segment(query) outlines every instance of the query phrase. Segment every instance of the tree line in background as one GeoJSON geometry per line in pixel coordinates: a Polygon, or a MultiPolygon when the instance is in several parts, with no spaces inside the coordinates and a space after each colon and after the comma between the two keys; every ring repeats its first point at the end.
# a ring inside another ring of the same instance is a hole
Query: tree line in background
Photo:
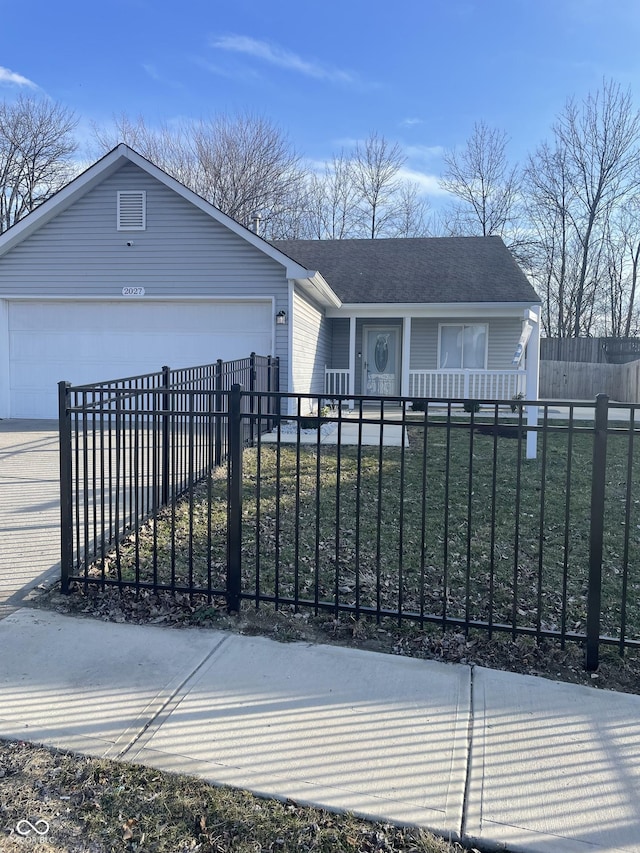
{"type": "MultiPolygon", "coordinates": [[[[509,162],[507,133],[479,121],[464,146],[445,152],[441,187],[449,193],[450,203],[434,214],[416,184],[402,173],[406,160],[399,145],[374,132],[349,151],[342,150],[319,168],[311,169],[281,130],[267,119],[249,114],[221,115],[176,127],[149,128],[142,118],[119,117],[110,128],[94,129],[95,147],[103,154],[122,141],[238,221],[248,225],[259,214],[262,235],[269,239],[328,239],[476,235],[500,235],[532,279],[543,300],[543,330],[548,336],[573,337],[592,335],[627,337],[637,334],[640,321],[636,295],[640,257],[640,112],[634,107],[630,93],[613,81],[604,81],[600,89],[580,102],[570,98],[544,141],[520,164],[509,162]]],[[[64,186],[77,172],[76,117],[63,106],[44,99],[24,97],[0,104],[0,234],[64,186]]]]}

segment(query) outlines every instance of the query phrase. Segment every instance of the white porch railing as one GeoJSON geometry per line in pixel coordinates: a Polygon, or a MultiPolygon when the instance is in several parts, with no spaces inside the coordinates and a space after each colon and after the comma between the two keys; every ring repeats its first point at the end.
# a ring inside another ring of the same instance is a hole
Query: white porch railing
{"type": "MultiPolygon", "coordinates": [[[[409,397],[483,399],[509,400],[520,394],[524,397],[526,393],[526,370],[409,370],[409,397]]],[[[327,396],[351,394],[350,383],[350,374],[348,369],[335,369],[325,368],[325,392],[327,396]]]]}
{"type": "Polygon", "coordinates": [[[526,370],[409,370],[409,397],[510,400],[517,395],[526,396],[526,370]]]}
{"type": "Polygon", "coordinates": [[[349,384],[350,373],[348,369],[333,369],[325,368],[325,393],[329,396],[338,395],[342,395],[350,393],[349,384]]]}

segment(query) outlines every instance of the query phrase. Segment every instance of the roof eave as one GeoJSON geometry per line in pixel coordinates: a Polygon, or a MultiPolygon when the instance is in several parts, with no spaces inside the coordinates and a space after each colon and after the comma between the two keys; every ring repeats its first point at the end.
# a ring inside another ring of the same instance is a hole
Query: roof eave
{"type": "Polygon", "coordinates": [[[319,271],[306,271],[307,275],[303,277],[291,276],[302,289],[310,296],[327,308],[341,308],[342,302],[319,271]]]}
{"type": "Polygon", "coordinates": [[[494,314],[511,315],[520,313],[542,303],[535,300],[521,300],[513,301],[450,302],[446,303],[426,302],[404,303],[397,302],[377,303],[341,303],[339,311],[331,311],[330,316],[338,316],[346,314],[381,313],[398,316],[420,313],[426,313],[443,316],[467,315],[475,313],[483,315],[494,314]]]}

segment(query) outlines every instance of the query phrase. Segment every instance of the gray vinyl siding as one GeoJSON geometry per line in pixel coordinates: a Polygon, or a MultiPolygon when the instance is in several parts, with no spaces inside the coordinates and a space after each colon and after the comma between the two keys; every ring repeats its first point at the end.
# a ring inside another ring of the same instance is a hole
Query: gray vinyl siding
{"type": "MultiPolygon", "coordinates": [[[[412,322],[410,369],[437,369],[438,330],[440,325],[448,323],[459,324],[471,324],[486,321],[473,318],[415,318],[412,322]]],[[[488,330],[488,346],[487,369],[494,370],[506,370],[512,368],[512,360],[522,329],[522,321],[517,318],[496,318],[487,320],[488,330]]]]}
{"type": "Polygon", "coordinates": [[[293,362],[293,377],[294,387],[297,393],[308,393],[321,394],[324,390],[324,371],[331,357],[331,327],[325,316],[323,309],[313,303],[296,288],[293,295],[293,351],[295,355],[293,362]]]}
{"type": "Polygon", "coordinates": [[[487,368],[492,370],[513,369],[512,361],[522,330],[522,320],[518,318],[498,318],[489,321],[488,362],[487,368]]]}
{"type": "Polygon", "coordinates": [[[349,352],[350,322],[348,318],[335,318],[330,321],[332,330],[332,348],[329,362],[327,366],[336,369],[348,369],[349,365],[349,352]]]}
{"type": "Polygon", "coordinates": [[[438,326],[440,321],[433,318],[416,318],[412,320],[411,329],[410,369],[420,370],[437,369],[438,326]]]}
{"type": "MultiPolygon", "coordinates": [[[[7,253],[0,262],[0,298],[7,295],[42,298],[96,298],[121,300],[123,286],[145,287],[145,299],[186,297],[245,299],[275,298],[274,313],[288,308],[288,287],[285,268],[132,163],[128,163],[7,253]],[[146,190],[146,231],[117,231],[117,190],[146,190]]],[[[275,355],[281,358],[281,383],[284,391],[288,374],[287,327],[277,326],[275,355]]]]}

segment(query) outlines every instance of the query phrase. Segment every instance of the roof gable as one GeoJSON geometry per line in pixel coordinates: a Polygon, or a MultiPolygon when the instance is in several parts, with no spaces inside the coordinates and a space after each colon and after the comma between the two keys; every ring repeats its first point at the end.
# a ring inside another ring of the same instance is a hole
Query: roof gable
{"type": "Polygon", "coordinates": [[[271,244],[212,205],[122,142],[27,216],[18,222],[0,236],[0,257],[68,208],[128,163],[132,163],[175,192],[216,221],[283,266],[287,278],[295,280],[308,290],[323,304],[336,306],[341,303],[317,271],[307,269],[271,244]]]}
{"type": "Polygon", "coordinates": [[[448,237],[444,238],[413,238],[274,241],[273,245],[301,263],[319,270],[344,304],[373,303],[388,303],[392,304],[509,302],[540,303],[539,297],[500,237],[448,237]]]}

